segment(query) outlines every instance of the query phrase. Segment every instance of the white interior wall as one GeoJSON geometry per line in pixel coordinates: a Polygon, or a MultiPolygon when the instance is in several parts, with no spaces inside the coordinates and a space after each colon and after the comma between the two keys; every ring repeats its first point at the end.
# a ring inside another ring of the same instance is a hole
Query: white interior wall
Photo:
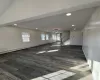
{"type": "Polygon", "coordinates": [[[52,38],[50,36],[50,40],[43,40],[45,41],[41,40],[41,33],[47,33],[45,32],[38,31],[36,30],[32,30],[24,29],[16,27],[0,27],[0,52],[11,51],[12,51],[25,48],[36,46],[43,44],[45,44],[51,42],[52,42],[52,38]],[[22,32],[26,32],[30,34],[30,42],[23,42],[22,39],[22,32]]]}
{"type": "Polygon", "coordinates": [[[82,40],[83,34],[82,36],[82,31],[81,30],[79,31],[70,31],[70,45],[82,45],[82,40]]]}
{"type": "Polygon", "coordinates": [[[100,80],[100,72],[99,68],[100,66],[100,7],[98,8],[97,8],[95,12],[93,14],[91,18],[88,22],[83,31],[83,50],[85,54],[85,56],[86,56],[90,67],[91,67],[94,80],[100,80]]]}
{"type": "Polygon", "coordinates": [[[62,34],[61,39],[62,37],[62,41],[64,45],[70,45],[70,31],[63,31],[62,34]]]}
{"type": "Polygon", "coordinates": [[[62,34],[61,38],[62,36],[62,41],[64,42],[68,40],[70,37],[70,31],[64,31],[63,30],[62,34]]]}

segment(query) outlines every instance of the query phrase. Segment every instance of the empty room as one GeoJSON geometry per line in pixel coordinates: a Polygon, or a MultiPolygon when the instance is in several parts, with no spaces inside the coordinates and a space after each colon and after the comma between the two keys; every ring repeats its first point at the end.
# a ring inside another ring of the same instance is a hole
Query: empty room
{"type": "Polygon", "coordinates": [[[0,80],[100,80],[100,69],[99,71],[100,63],[100,0],[0,0],[0,80]]]}

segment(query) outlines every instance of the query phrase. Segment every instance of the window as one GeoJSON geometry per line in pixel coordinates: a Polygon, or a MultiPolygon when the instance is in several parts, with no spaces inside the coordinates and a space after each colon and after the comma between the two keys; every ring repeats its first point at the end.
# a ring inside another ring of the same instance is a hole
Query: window
{"type": "Polygon", "coordinates": [[[26,32],[22,32],[22,38],[23,42],[30,42],[30,34],[26,32]]]}
{"type": "Polygon", "coordinates": [[[52,37],[55,42],[56,40],[56,34],[53,34],[52,37]]]}
{"type": "Polygon", "coordinates": [[[58,35],[56,36],[58,41],[60,41],[60,34],[56,34],[58,35]]]}
{"type": "Polygon", "coordinates": [[[45,40],[45,34],[41,34],[41,40],[45,40]]]}
{"type": "Polygon", "coordinates": [[[49,40],[49,36],[50,35],[46,34],[46,40],[49,40]]]}

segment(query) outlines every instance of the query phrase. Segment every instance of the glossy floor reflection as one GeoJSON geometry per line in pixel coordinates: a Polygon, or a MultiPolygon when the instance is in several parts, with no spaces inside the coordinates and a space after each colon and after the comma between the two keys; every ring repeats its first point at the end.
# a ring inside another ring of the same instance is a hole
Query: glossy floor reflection
{"type": "MultiPolygon", "coordinates": [[[[57,44],[55,42],[55,44],[51,44],[35,47],[26,49],[13,52],[8,53],[6,54],[0,55],[0,68],[5,71],[3,72],[2,73],[10,77],[13,77],[10,75],[14,75],[13,76],[18,78],[20,80],[20,79],[23,80],[33,80],[37,78],[40,80],[44,78],[40,76],[48,75],[46,74],[51,74],[57,72],[61,70],[65,70],[67,73],[66,75],[61,75],[65,78],[62,78],[60,74],[59,77],[60,77],[59,80],[61,78],[61,80],[78,80],[90,74],[91,74],[90,70],[81,71],[76,69],[72,69],[70,68],[75,67],[86,63],[86,60],[82,50],[82,47],[80,46],[69,46],[71,45],[62,46],[63,45],[58,44],[57,45],[61,45],[60,46],[52,46],[57,44]],[[71,76],[68,76],[71,73],[70,72],[75,74],[71,76]],[[3,73],[6,72],[8,73],[3,73]],[[68,71],[69,73],[68,75],[68,71]],[[66,77],[67,75],[68,77],[66,77]]],[[[51,80],[54,80],[54,78],[51,78],[51,80]]],[[[48,80],[46,77],[45,80],[48,80]]],[[[9,80],[11,79],[7,79],[5,80],[9,80]]]]}

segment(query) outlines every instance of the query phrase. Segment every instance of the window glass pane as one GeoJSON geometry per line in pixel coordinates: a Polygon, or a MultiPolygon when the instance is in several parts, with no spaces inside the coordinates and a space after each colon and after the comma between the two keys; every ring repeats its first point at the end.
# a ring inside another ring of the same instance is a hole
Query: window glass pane
{"type": "Polygon", "coordinates": [[[53,34],[52,36],[53,40],[57,41],[56,40],[56,34],[53,34]]]}
{"type": "Polygon", "coordinates": [[[46,34],[46,40],[49,40],[49,36],[50,35],[46,34]]]}
{"type": "Polygon", "coordinates": [[[60,34],[57,34],[57,40],[60,41],[60,34]]]}
{"type": "Polygon", "coordinates": [[[22,32],[22,38],[23,42],[30,42],[30,34],[26,32],[22,32]]]}
{"type": "Polygon", "coordinates": [[[45,40],[45,34],[41,34],[41,40],[45,40]]]}

